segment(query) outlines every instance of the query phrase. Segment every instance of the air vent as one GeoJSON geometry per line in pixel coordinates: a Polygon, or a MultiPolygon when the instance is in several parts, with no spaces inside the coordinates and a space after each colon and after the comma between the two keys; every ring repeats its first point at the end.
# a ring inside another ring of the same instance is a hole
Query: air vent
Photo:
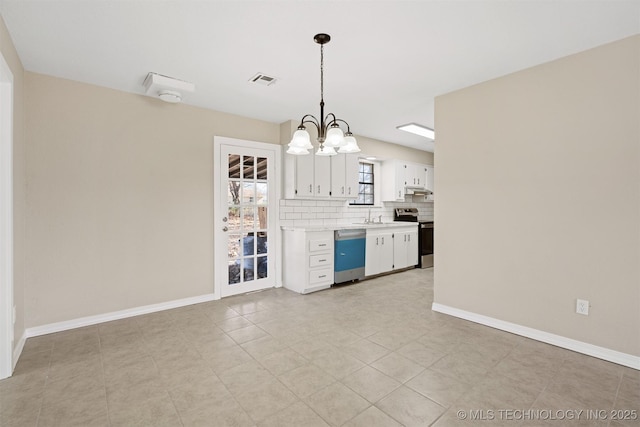
{"type": "Polygon", "coordinates": [[[255,75],[249,80],[250,82],[262,85],[269,86],[276,83],[277,79],[277,78],[263,74],[264,73],[258,73],[255,75]]]}

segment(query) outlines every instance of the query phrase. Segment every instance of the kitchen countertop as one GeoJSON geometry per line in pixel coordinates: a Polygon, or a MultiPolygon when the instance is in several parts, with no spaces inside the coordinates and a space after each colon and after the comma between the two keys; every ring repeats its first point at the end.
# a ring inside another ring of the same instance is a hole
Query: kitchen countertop
{"type": "Polygon", "coordinates": [[[396,222],[370,223],[332,224],[334,225],[318,225],[296,226],[282,226],[281,230],[294,230],[317,231],[331,231],[347,229],[371,229],[394,228],[418,226],[418,222],[406,222],[398,221],[396,222]]]}

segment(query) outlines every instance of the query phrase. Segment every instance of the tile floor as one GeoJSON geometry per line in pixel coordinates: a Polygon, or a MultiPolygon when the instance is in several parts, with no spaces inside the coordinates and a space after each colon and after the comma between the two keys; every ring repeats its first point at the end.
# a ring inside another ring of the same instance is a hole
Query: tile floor
{"type": "Polygon", "coordinates": [[[640,425],[638,420],[610,420],[613,415],[625,416],[640,412],[640,372],[597,359],[430,311],[433,294],[433,270],[429,269],[403,272],[304,296],[276,289],[29,339],[12,378],[0,381],[0,426],[23,426],[307,426],[519,426],[560,425],[609,426],[640,425]]]}

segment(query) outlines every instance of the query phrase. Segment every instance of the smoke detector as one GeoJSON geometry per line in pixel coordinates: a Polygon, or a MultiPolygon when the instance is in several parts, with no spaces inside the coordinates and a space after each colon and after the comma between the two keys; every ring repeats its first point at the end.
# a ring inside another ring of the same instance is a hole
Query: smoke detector
{"type": "Polygon", "coordinates": [[[146,77],[143,83],[146,95],[153,97],[157,97],[165,102],[174,103],[178,103],[182,101],[182,92],[194,92],[196,86],[192,83],[159,74],[150,72],[146,77]]]}

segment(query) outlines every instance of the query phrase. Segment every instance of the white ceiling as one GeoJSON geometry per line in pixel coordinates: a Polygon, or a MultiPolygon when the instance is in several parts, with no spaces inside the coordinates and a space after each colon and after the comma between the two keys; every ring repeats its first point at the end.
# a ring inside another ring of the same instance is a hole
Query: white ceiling
{"type": "Polygon", "coordinates": [[[94,0],[0,0],[0,10],[22,61],[27,70],[140,94],[144,92],[142,83],[148,72],[155,72],[195,83],[195,92],[184,96],[188,104],[277,123],[300,119],[303,114],[319,115],[320,50],[312,36],[323,31],[333,38],[325,48],[325,110],[349,122],[353,133],[433,152],[432,141],[397,130],[396,126],[413,121],[433,128],[435,96],[629,36],[640,32],[640,1],[481,1],[314,1],[176,0],[172,1],[94,0]],[[248,81],[257,71],[279,78],[273,86],[252,85],[248,81]]]}

